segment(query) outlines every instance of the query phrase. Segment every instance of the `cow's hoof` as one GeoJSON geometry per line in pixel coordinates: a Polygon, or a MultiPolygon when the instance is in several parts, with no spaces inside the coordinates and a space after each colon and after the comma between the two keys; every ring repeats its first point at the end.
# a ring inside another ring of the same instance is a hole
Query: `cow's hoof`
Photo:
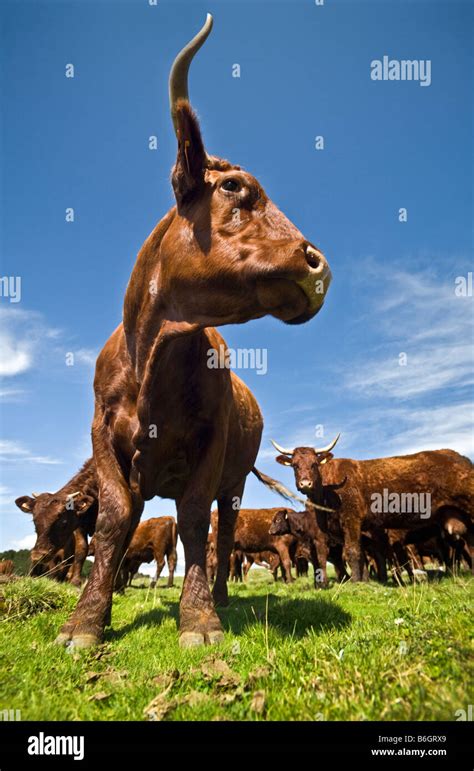
{"type": "Polygon", "coordinates": [[[67,646],[69,643],[71,639],[71,634],[66,632],[60,632],[57,636],[54,641],[54,644],[62,646],[67,646]]]}
{"type": "Polygon", "coordinates": [[[80,634],[74,634],[71,639],[67,646],[68,648],[73,649],[85,649],[94,647],[100,644],[101,640],[97,635],[90,633],[84,633],[80,634]]]}
{"type": "Polygon", "coordinates": [[[224,635],[223,631],[219,630],[214,630],[206,633],[206,642],[211,645],[215,645],[219,644],[224,641],[224,635]]]}
{"type": "Polygon", "coordinates": [[[181,632],[179,639],[179,643],[180,647],[185,648],[192,648],[199,647],[205,644],[205,637],[203,633],[197,632],[181,632]]]}
{"type": "Polygon", "coordinates": [[[220,642],[224,637],[220,621],[214,609],[214,605],[204,573],[199,566],[193,564],[186,577],[180,603],[180,646],[185,647],[193,647],[220,642]]]}

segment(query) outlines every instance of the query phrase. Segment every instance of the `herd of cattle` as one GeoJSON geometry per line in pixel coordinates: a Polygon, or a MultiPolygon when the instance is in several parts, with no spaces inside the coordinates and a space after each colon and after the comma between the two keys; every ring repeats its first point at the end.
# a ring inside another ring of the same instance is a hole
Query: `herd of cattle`
{"type": "MultiPolygon", "coordinates": [[[[383,581],[388,559],[403,565],[408,554],[424,555],[432,538],[445,562],[465,560],[472,565],[473,474],[471,462],[449,449],[367,462],[332,458],[333,443],[325,448],[278,449],[278,462],[293,467],[298,490],[306,496],[304,513],[286,509],[238,513],[235,503],[241,501],[249,473],[278,492],[285,488],[255,468],[264,422],[255,395],[226,365],[226,344],[216,327],[243,323],[269,316],[294,326],[309,323],[322,309],[332,278],[327,259],[274,204],[256,178],[242,168],[206,151],[198,120],[188,100],[188,73],[191,61],[212,30],[212,18],[209,14],[203,27],[175,58],[169,77],[170,110],[177,141],[177,155],[171,178],[175,203],[145,241],[139,253],[126,290],[122,320],[98,355],[94,377],[95,409],[92,427],[93,458],[57,493],[18,498],[19,508],[33,515],[38,538],[32,553],[34,573],[53,570],[78,584],[90,537],[94,532],[94,565],[74,612],[60,630],[56,643],[82,649],[98,644],[111,621],[112,597],[117,581],[123,586],[140,561],[155,554],[154,525],[139,524],[145,502],[159,496],[176,501],[177,527],[185,552],[185,579],[180,600],[179,633],[182,647],[219,643],[224,633],[215,605],[227,605],[229,565],[263,560],[275,569],[278,562],[289,581],[292,561],[312,560],[318,587],[326,585],[326,562],[331,559],[341,580],[350,572],[352,581],[361,581],[372,568],[383,581]],[[208,543],[211,507],[217,500],[218,524],[212,531],[212,547],[208,543]],[[216,575],[211,594],[205,570],[216,575]],[[421,526],[434,528],[421,537],[421,526]],[[210,367],[211,359],[225,364],[210,367]]],[[[157,551],[158,569],[167,553],[173,573],[176,529],[169,523],[170,546],[157,551]]]]}
{"type": "MultiPolygon", "coordinates": [[[[365,580],[369,575],[384,583],[390,571],[395,581],[403,585],[403,570],[412,581],[417,570],[423,570],[426,562],[436,563],[449,572],[465,568],[474,570],[474,477],[472,461],[451,450],[428,451],[406,456],[362,461],[333,458],[334,441],[325,449],[305,447],[287,450],[278,446],[277,462],[293,466],[297,490],[307,496],[302,512],[286,507],[263,509],[241,509],[236,520],[233,549],[226,569],[230,580],[241,581],[253,564],[266,567],[287,582],[293,581],[292,568],[300,576],[307,576],[309,562],[313,567],[315,587],[327,587],[327,561],[333,564],[337,580],[365,580]],[[390,491],[390,504],[380,510],[374,503],[384,490],[390,491]],[[429,507],[417,505],[420,500],[429,501],[429,507]]],[[[94,534],[98,511],[98,488],[93,459],[89,459],[75,476],[57,492],[22,496],[16,500],[17,507],[32,515],[37,537],[31,556],[33,575],[47,575],[80,586],[82,568],[87,555],[94,555],[94,534]]],[[[167,560],[168,568],[168,586],[172,586],[177,560],[177,525],[174,517],[150,518],[139,524],[121,558],[115,580],[115,589],[124,589],[143,563],[156,562],[155,585],[167,560]]],[[[214,582],[217,572],[218,510],[211,512],[211,529],[207,541],[206,560],[208,581],[214,582]]],[[[289,497],[291,493],[274,479],[258,473],[269,488],[289,497]]],[[[12,572],[12,562],[0,563],[0,573],[12,572]]]]}

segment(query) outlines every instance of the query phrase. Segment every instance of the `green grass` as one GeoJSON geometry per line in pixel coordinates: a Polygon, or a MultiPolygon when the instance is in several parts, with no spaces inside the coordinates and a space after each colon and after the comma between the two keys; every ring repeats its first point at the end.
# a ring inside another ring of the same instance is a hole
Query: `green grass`
{"type": "Polygon", "coordinates": [[[455,711],[473,703],[472,596],[474,580],[468,576],[402,588],[372,584],[347,584],[316,592],[305,578],[289,586],[274,584],[267,572],[252,570],[247,584],[231,586],[231,606],[220,612],[226,632],[226,642],[217,648],[180,650],[176,627],[180,589],[130,587],[124,596],[114,597],[113,628],[107,631],[105,643],[96,651],[71,654],[53,644],[55,635],[76,601],[76,591],[46,580],[23,579],[1,587],[0,656],[0,709],[18,709],[25,720],[142,720],[147,719],[190,720],[455,720],[455,711]]]}

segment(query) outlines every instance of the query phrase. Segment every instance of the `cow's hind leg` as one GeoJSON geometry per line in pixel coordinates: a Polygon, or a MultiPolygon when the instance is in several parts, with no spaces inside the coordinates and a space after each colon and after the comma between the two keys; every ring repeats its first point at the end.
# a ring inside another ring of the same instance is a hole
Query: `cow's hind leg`
{"type": "Polygon", "coordinates": [[[160,553],[155,555],[156,565],[156,570],[155,575],[150,584],[150,588],[154,588],[157,584],[162,571],[165,565],[165,560],[163,554],[160,553]]]}
{"type": "Polygon", "coordinates": [[[242,483],[228,494],[218,499],[218,522],[217,545],[217,570],[215,583],[213,589],[213,596],[216,604],[223,606],[228,606],[228,591],[227,582],[229,561],[234,544],[234,533],[236,520],[239,512],[241,498],[243,493],[244,483],[242,483]],[[237,501],[239,506],[234,508],[237,501]]]}
{"type": "Polygon", "coordinates": [[[171,551],[167,554],[168,574],[168,578],[167,587],[170,588],[174,586],[174,574],[176,569],[177,559],[177,553],[175,548],[173,547],[171,551]]]}

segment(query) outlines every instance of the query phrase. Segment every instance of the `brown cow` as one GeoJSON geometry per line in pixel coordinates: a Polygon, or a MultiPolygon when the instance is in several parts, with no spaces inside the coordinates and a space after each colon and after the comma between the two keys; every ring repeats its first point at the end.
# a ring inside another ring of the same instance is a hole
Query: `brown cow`
{"type": "Polygon", "coordinates": [[[0,561],[0,575],[5,576],[11,576],[14,572],[14,564],[12,560],[9,559],[0,561]]]}
{"type": "MultiPolygon", "coordinates": [[[[245,553],[244,560],[242,568],[244,581],[247,578],[249,571],[253,565],[265,568],[271,572],[275,581],[278,579],[278,568],[281,568],[283,577],[284,577],[284,571],[280,561],[279,555],[270,551],[264,551],[257,553],[245,553]]],[[[292,563],[295,564],[293,558],[292,563]]]]}
{"type": "Polygon", "coordinates": [[[274,443],[280,454],[276,459],[281,464],[293,467],[298,490],[307,495],[323,525],[321,529],[326,532],[335,526],[342,530],[347,557],[351,570],[351,580],[356,581],[364,580],[366,575],[361,539],[362,530],[385,528],[417,529],[433,523],[442,524],[447,511],[455,510],[461,519],[472,522],[474,515],[474,480],[473,465],[470,460],[449,449],[421,452],[411,455],[360,461],[349,459],[334,459],[331,452],[338,438],[325,448],[300,447],[293,450],[287,450],[274,443]]]}
{"type": "Polygon", "coordinates": [[[62,629],[56,642],[82,647],[94,646],[102,639],[105,625],[110,622],[114,576],[122,553],[141,514],[145,501],[158,495],[177,501],[179,535],[184,545],[186,576],[180,603],[180,644],[190,646],[221,641],[224,635],[206,579],[206,544],[212,500],[217,500],[219,510],[218,567],[213,593],[217,603],[227,604],[227,566],[232,546],[236,509],[259,448],[263,421],[256,401],[244,384],[227,368],[225,341],[212,326],[241,323],[269,315],[293,325],[308,321],[321,309],[331,276],[326,259],[274,205],[256,179],[241,168],[206,152],[197,119],[188,101],[187,76],[191,60],[210,32],[213,18],[209,16],[203,28],[175,59],[170,76],[170,106],[178,143],[177,159],[171,177],[176,202],[145,242],[139,254],[125,296],[123,320],[98,356],[95,377],[95,414],[91,433],[99,484],[100,509],[96,529],[96,556],[90,578],[74,613],[62,629]]]}
{"type": "Polygon", "coordinates": [[[283,509],[276,509],[269,530],[270,534],[282,536],[291,534],[308,549],[314,570],[314,584],[316,588],[327,588],[328,584],[327,573],[327,559],[333,563],[336,571],[337,580],[340,582],[347,579],[341,545],[330,542],[327,536],[320,527],[313,511],[307,509],[298,513],[291,509],[283,509]]]}
{"type": "MultiPolygon", "coordinates": [[[[241,582],[247,578],[249,571],[253,565],[266,568],[272,572],[275,582],[278,577],[278,568],[281,567],[283,579],[285,574],[280,562],[278,554],[268,551],[254,553],[244,552],[240,550],[233,550],[231,554],[230,563],[229,577],[231,581],[241,582]]],[[[294,564],[294,558],[291,563],[294,564]]]]}
{"type": "Polygon", "coordinates": [[[59,580],[69,580],[73,585],[80,586],[82,568],[88,552],[87,538],[94,532],[98,509],[98,487],[94,461],[89,458],[82,467],[64,486],[54,493],[35,493],[31,496],[24,495],[16,499],[15,503],[22,511],[32,515],[37,537],[36,542],[31,552],[32,566],[31,574],[36,576],[47,574],[59,580]]]}
{"type": "MultiPolygon", "coordinates": [[[[292,560],[296,545],[296,539],[291,535],[276,536],[270,534],[270,526],[276,514],[281,509],[275,508],[269,509],[241,509],[238,515],[234,535],[234,552],[242,552],[242,559],[244,554],[256,554],[262,552],[272,552],[278,556],[282,567],[285,582],[293,582],[292,572],[291,574],[292,560]]],[[[217,512],[215,509],[211,515],[213,537],[218,539],[217,512]]]]}
{"type": "Polygon", "coordinates": [[[118,584],[118,588],[122,588],[129,584],[142,563],[149,563],[154,560],[156,564],[156,574],[149,586],[155,587],[165,564],[165,557],[168,565],[168,579],[167,586],[172,588],[177,561],[177,529],[176,520],[168,515],[163,517],[151,518],[140,523],[134,533],[122,562],[118,584]]]}

